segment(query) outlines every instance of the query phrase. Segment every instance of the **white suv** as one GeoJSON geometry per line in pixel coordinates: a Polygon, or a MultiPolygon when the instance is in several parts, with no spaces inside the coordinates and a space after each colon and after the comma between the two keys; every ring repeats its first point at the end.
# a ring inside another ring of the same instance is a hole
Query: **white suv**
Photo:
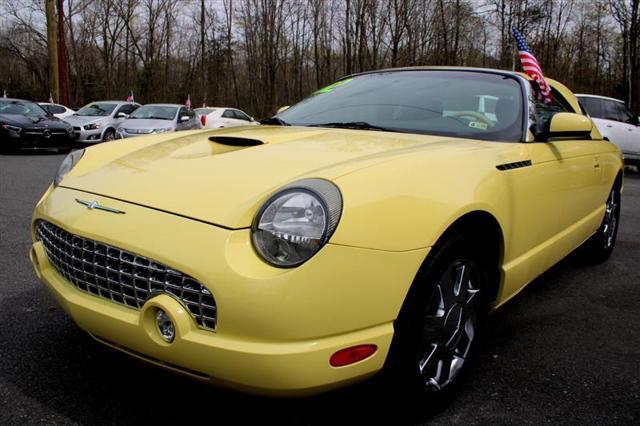
{"type": "Polygon", "coordinates": [[[609,140],[620,148],[624,155],[626,164],[633,164],[640,167],[640,123],[638,117],[634,117],[626,107],[624,102],[617,99],[594,95],[576,94],[579,101],[584,110],[590,115],[603,137],[609,140]]]}

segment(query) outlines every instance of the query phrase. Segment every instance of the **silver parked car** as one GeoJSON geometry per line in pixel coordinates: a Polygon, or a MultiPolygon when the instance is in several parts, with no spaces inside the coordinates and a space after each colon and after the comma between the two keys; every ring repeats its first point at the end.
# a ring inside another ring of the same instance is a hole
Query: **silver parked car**
{"type": "Polygon", "coordinates": [[[73,126],[76,142],[85,143],[93,143],[115,139],[117,128],[129,115],[140,107],[140,104],[122,101],[101,101],[97,102],[93,102],[83,107],[74,114],[64,119],[73,126]]]}
{"type": "Polygon", "coordinates": [[[195,129],[200,129],[201,125],[194,111],[178,104],[147,104],[138,109],[127,119],[122,122],[117,130],[117,138],[125,138],[149,134],[195,129]]]}

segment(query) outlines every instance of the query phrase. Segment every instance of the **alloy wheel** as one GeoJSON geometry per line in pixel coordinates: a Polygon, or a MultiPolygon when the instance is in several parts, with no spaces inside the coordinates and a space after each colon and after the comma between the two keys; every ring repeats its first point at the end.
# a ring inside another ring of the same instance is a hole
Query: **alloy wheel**
{"type": "Polygon", "coordinates": [[[610,194],[606,202],[605,215],[603,223],[604,249],[609,249],[614,244],[615,238],[615,233],[617,225],[617,219],[618,212],[617,212],[619,204],[617,198],[617,194],[615,189],[613,189],[610,194]]]}
{"type": "Polygon", "coordinates": [[[478,320],[478,310],[480,306],[480,293],[478,272],[474,264],[468,260],[458,259],[451,263],[440,276],[430,297],[423,323],[422,342],[420,354],[418,361],[418,368],[421,380],[427,390],[438,391],[451,383],[459,374],[468,358],[473,343],[477,336],[478,320]]]}
{"type": "Polygon", "coordinates": [[[113,141],[115,138],[115,134],[113,132],[109,131],[104,135],[104,141],[113,141]]]}

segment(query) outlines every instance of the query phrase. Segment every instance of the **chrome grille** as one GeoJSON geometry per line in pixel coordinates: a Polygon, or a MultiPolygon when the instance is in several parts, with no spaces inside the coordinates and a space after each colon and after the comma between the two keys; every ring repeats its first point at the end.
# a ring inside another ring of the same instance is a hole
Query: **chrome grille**
{"type": "Polygon", "coordinates": [[[200,327],[214,331],[216,324],[217,310],[215,301],[210,291],[192,277],[145,257],[102,243],[72,234],[46,221],[40,220],[36,224],[36,235],[43,245],[50,261],[57,271],[77,288],[89,293],[135,309],[140,309],[148,298],[159,293],[167,293],[178,299],[187,309],[200,327]]]}
{"type": "Polygon", "coordinates": [[[153,132],[153,129],[135,129],[123,128],[124,131],[130,134],[149,134],[153,132]]]}

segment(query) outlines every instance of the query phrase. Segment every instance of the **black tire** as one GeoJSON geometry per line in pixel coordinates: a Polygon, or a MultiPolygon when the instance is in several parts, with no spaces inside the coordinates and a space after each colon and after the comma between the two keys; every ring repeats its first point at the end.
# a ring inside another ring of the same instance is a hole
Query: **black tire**
{"type": "Polygon", "coordinates": [[[620,184],[617,181],[610,192],[605,204],[605,214],[601,225],[596,233],[589,239],[585,245],[587,252],[587,256],[590,261],[594,263],[600,263],[606,261],[611,255],[614,249],[617,237],[621,204],[620,184]]]}
{"type": "Polygon", "coordinates": [[[460,235],[453,235],[440,245],[436,246],[418,274],[406,299],[398,319],[395,323],[395,333],[385,370],[385,376],[391,383],[395,393],[412,398],[427,398],[437,401],[448,399],[456,393],[475,360],[489,306],[488,299],[489,290],[487,268],[481,261],[482,257],[475,244],[460,235]]]}
{"type": "Polygon", "coordinates": [[[103,142],[107,142],[114,141],[115,139],[115,131],[112,129],[107,129],[104,134],[102,140],[103,142]]]}

